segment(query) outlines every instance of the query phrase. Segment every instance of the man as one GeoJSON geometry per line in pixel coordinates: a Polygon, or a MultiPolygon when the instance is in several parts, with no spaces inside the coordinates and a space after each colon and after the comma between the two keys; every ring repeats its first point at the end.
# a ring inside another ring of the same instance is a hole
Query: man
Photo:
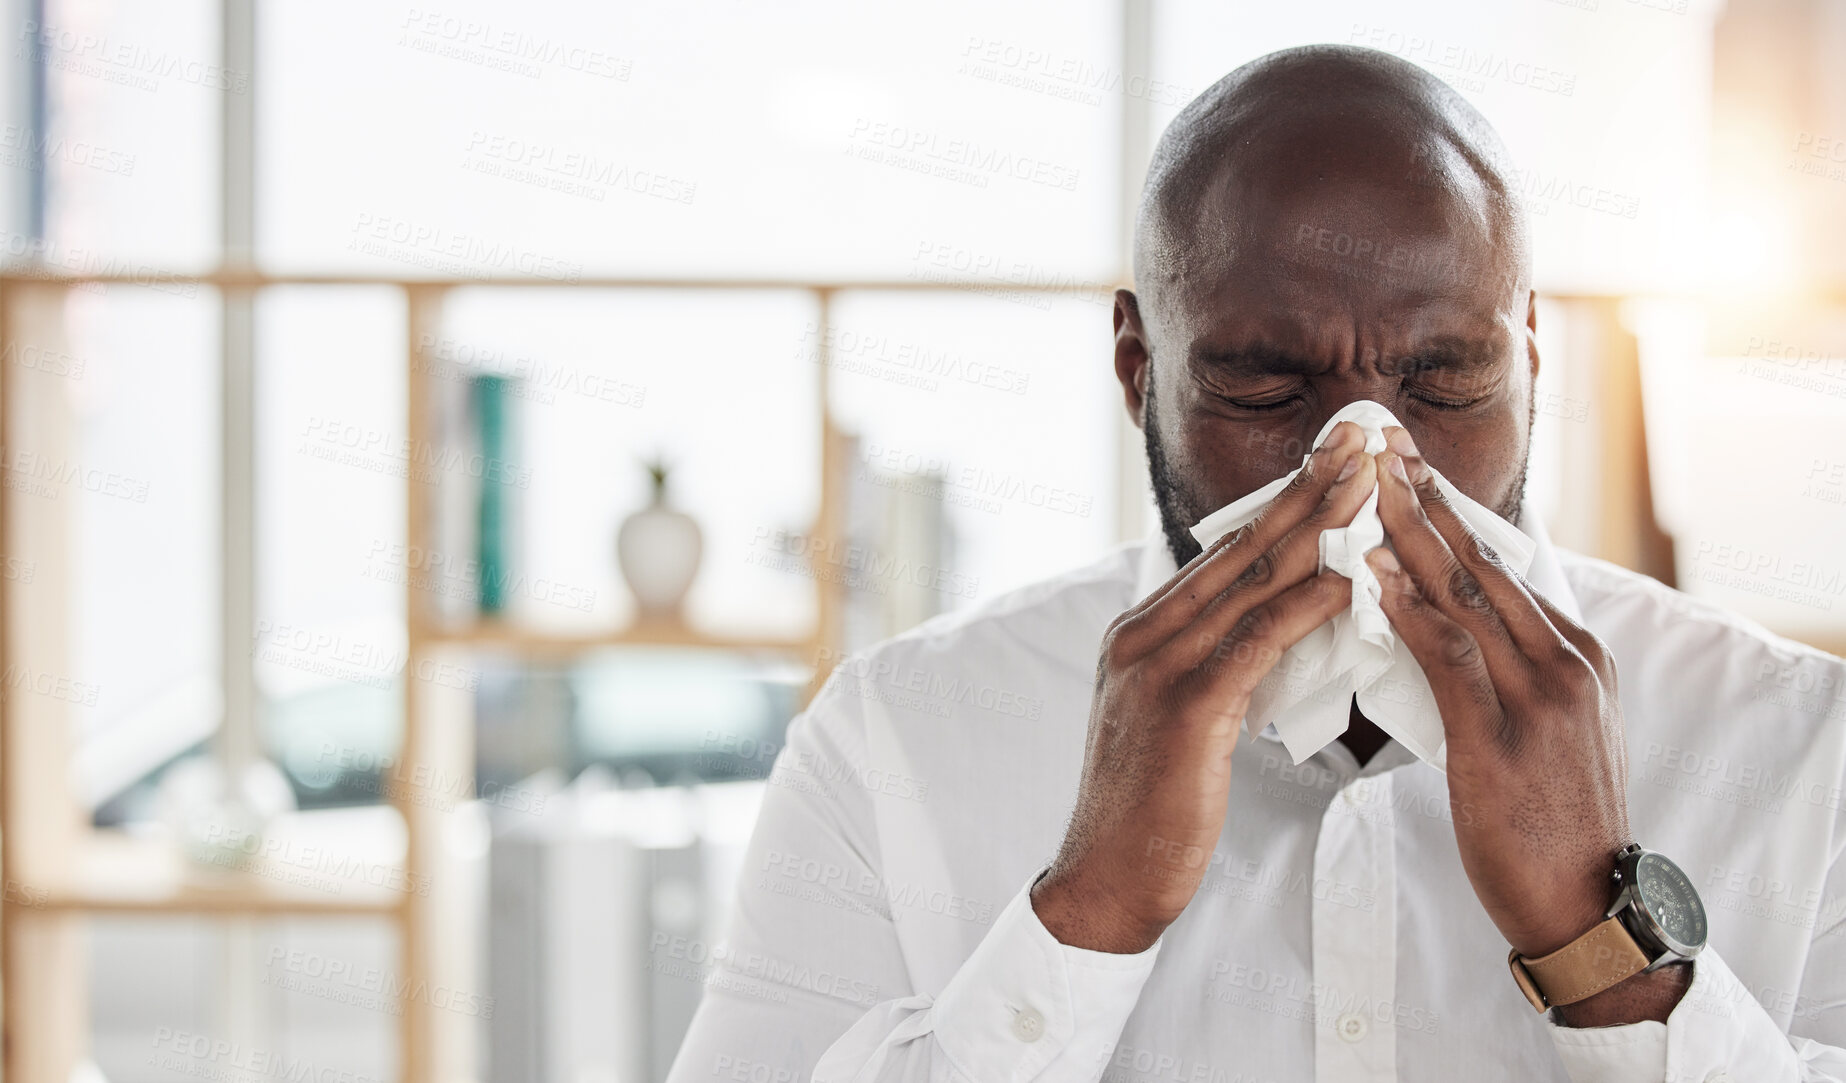
{"type": "Polygon", "coordinates": [[[734,926],[671,1079],[1161,1081],[1846,1079],[1846,992],[1845,665],[1610,565],[1557,551],[1521,505],[1538,363],[1526,233],[1498,140],[1473,108],[1418,68],[1371,50],[1314,47],[1270,55],[1233,73],[1188,107],[1160,140],[1137,225],[1134,292],[1117,293],[1115,364],[1129,411],[1143,428],[1165,538],[921,627],[841,666],[790,730],[747,858],[734,926]],[[1357,711],[1346,734],[1297,766],[1246,704],[1285,650],[1350,603],[1350,580],[1316,568],[1319,532],[1348,523],[1373,488],[1390,547],[1369,554],[1390,621],[1427,676],[1447,737],[1446,772],[1415,758],[1357,711]],[[1363,398],[1386,405],[1403,424],[1376,456],[1342,423],[1260,518],[1200,553],[1187,528],[1212,511],[1291,471],[1332,413],[1363,398]],[[1430,481],[1429,467],[1533,537],[1537,553],[1523,578],[1478,540],[1430,481]],[[1604,915],[1648,869],[1617,856],[1635,841],[1689,872],[1649,905],[1654,927],[1604,915]]]}

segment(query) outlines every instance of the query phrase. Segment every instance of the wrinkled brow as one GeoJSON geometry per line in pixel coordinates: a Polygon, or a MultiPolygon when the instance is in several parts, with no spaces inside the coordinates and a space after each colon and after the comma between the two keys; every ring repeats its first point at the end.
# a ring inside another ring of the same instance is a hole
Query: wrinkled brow
{"type": "MultiPolygon", "coordinates": [[[[1263,342],[1232,347],[1195,346],[1192,352],[1194,363],[1227,375],[1252,376],[1287,374],[1309,375],[1332,368],[1326,361],[1308,357],[1301,351],[1263,342]]],[[[1418,345],[1405,353],[1381,361],[1380,370],[1407,377],[1435,371],[1471,374],[1494,368],[1501,359],[1501,352],[1495,343],[1454,337],[1446,337],[1418,345]]]]}

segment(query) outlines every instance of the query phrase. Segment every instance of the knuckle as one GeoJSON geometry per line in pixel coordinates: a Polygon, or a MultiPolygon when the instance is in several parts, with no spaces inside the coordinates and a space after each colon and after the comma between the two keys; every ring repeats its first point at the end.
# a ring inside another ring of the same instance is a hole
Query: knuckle
{"type": "Polygon", "coordinates": [[[1613,654],[1602,640],[1592,633],[1586,633],[1588,650],[1584,652],[1586,659],[1598,680],[1606,684],[1613,684],[1616,673],[1616,666],[1613,654]]]}
{"type": "Polygon", "coordinates": [[[1156,653],[1125,668],[1119,676],[1123,687],[1133,690],[1137,698],[1144,698],[1155,690],[1170,688],[1184,676],[1184,671],[1163,653],[1156,653]]]}
{"type": "Polygon", "coordinates": [[[1475,561],[1481,565],[1493,569],[1504,570],[1507,566],[1496,550],[1479,534],[1469,529],[1468,534],[1469,543],[1467,547],[1475,561]]]}
{"type": "Polygon", "coordinates": [[[1210,666],[1213,673],[1224,671],[1245,671],[1270,665],[1280,654],[1261,640],[1240,638],[1233,634],[1225,637],[1216,644],[1210,658],[1210,666]]]}
{"type": "Polygon", "coordinates": [[[1106,668],[1118,668],[1128,661],[1128,653],[1126,644],[1125,623],[1119,616],[1106,629],[1102,638],[1099,653],[1100,663],[1106,668]]]}
{"type": "Polygon", "coordinates": [[[1255,556],[1251,562],[1235,579],[1231,585],[1233,590],[1266,585],[1274,578],[1276,563],[1272,553],[1266,550],[1255,556]]]}
{"type": "Polygon", "coordinates": [[[1448,665],[1456,667],[1464,667],[1472,664],[1479,654],[1479,646],[1475,638],[1464,629],[1451,625],[1438,633],[1436,646],[1439,657],[1448,665]]]}
{"type": "Polygon", "coordinates": [[[1276,630],[1278,621],[1274,612],[1268,605],[1254,607],[1238,618],[1227,639],[1234,643],[1247,644],[1265,641],[1271,637],[1276,630]]]}
{"type": "Polygon", "coordinates": [[[1491,610],[1491,603],[1479,580],[1458,563],[1450,570],[1447,580],[1447,592],[1457,605],[1471,612],[1480,613],[1491,610]]]}
{"type": "Polygon", "coordinates": [[[1530,740],[1529,728],[1519,725],[1512,716],[1501,713],[1493,716],[1488,731],[1490,740],[1509,759],[1517,760],[1524,751],[1530,740]]]}
{"type": "Polygon", "coordinates": [[[1421,458],[1414,463],[1412,474],[1415,479],[1412,485],[1423,504],[1443,508],[1448,507],[1448,500],[1436,483],[1434,473],[1421,458]]]}
{"type": "Polygon", "coordinates": [[[1203,654],[1209,657],[1215,657],[1221,653],[1222,638],[1203,628],[1197,628],[1186,633],[1186,646],[1193,655],[1203,654]]]}
{"type": "Polygon", "coordinates": [[[1586,691],[1599,687],[1602,683],[1601,668],[1593,655],[1583,654],[1577,664],[1574,679],[1579,688],[1586,691]]]}
{"type": "MultiPolygon", "coordinates": [[[[1298,509],[1319,502],[1328,484],[1316,470],[1311,462],[1303,468],[1278,495],[1270,505],[1271,509],[1278,506],[1298,509]]],[[[1302,513],[1297,511],[1291,514],[1298,516],[1302,513]]]]}
{"type": "Polygon", "coordinates": [[[1312,526],[1320,526],[1329,520],[1334,514],[1334,509],[1340,494],[1336,489],[1330,488],[1321,495],[1314,507],[1306,517],[1305,522],[1312,526]]]}
{"type": "Polygon", "coordinates": [[[1318,480],[1316,467],[1315,456],[1310,454],[1303,466],[1283,491],[1297,494],[1311,491],[1315,488],[1318,480]]]}
{"type": "Polygon", "coordinates": [[[1419,497],[1414,500],[1407,500],[1403,513],[1414,525],[1429,531],[1437,530],[1429,520],[1429,510],[1435,504],[1424,495],[1422,487],[1411,486],[1419,497]]]}
{"type": "Polygon", "coordinates": [[[1226,551],[1244,546],[1251,538],[1258,522],[1263,518],[1260,512],[1257,518],[1225,534],[1212,548],[1216,551],[1226,551]]]}
{"type": "Polygon", "coordinates": [[[1399,601],[1408,609],[1419,610],[1428,605],[1426,594],[1426,584],[1423,579],[1407,567],[1402,570],[1401,579],[1404,587],[1399,593],[1399,601]]]}
{"type": "Polygon", "coordinates": [[[1565,705],[1579,701],[1596,693],[1600,686],[1592,665],[1580,653],[1573,651],[1569,660],[1558,671],[1560,676],[1551,681],[1543,691],[1544,698],[1558,705],[1565,705]]]}

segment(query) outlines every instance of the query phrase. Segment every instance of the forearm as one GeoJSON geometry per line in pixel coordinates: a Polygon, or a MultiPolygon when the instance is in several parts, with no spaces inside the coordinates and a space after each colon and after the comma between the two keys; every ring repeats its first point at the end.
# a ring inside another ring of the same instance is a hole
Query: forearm
{"type": "Polygon", "coordinates": [[[1155,944],[1164,930],[1164,925],[1136,920],[1113,903],[1110,892],[1084,887],[1076,878],[1062,875],[1054,868],[1032,886],[1030,896],[1032,909],[1047,931],[1062,944],[1091,951],[1129,955],[1146,951],[1155,944]]]}

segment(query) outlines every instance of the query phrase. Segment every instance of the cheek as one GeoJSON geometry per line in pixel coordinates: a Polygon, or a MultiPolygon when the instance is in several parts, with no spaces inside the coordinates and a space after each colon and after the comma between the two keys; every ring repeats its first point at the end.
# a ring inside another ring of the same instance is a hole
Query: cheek
{"type": "Polygon", "coordinates": [[[1191,417],[1181,440],[1184,450],[1184,468],[1191,487],[1210,511],[1229,503],[1296,469],[1311,450],[1314,431],[1301,431],[1301,423],[1293,418],[1259,421],[1236,421],[1204,412],[1191,417]]]}
{"type": "Polygon", "coordinates": [[[1413,430],[1419,447],[1430,464],[1474,500],[1493,508],[1503,497],[1519,472],[1526,420],[1523,404],[1509,404],[1482,416],[1466,419],[1438,419],[1413,430]]]}

